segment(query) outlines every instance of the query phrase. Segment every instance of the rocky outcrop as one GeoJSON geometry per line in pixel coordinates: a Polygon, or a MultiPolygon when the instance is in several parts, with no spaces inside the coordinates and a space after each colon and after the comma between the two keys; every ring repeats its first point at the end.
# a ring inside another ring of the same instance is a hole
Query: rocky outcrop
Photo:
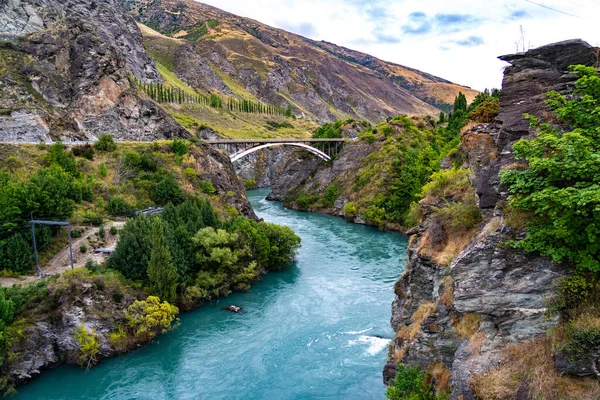
{"type": "Polygon", "coordinates": [[[523,253],[505,246],[507,241],[517,239],[523,234],[512,226],[504,210],[508,193],[500,182],[499,172],[515,161],[511,147],[518,139],[530,137],[529,123],[522,115],[528,113],[542,118],[550,112],[544,102],[546,92],[553,89],[563,93],[572,93],[575,77],[566,67],[573,64],[596,65],[596,49],[581,41],[569,41],[546,46],[522,54],[500,57],[511,64],[505,72],[501,97],[501,111],[496,121],[490,124],[478,126],[463,134],[461,150],[466,158],[465,165],[473,171],[471,182],[478,196],[478,204],[484,219],[466,247],[447,267],[433,261],[427,254],[427,236],[432,234],[434,227],[425,201],[423,221],[412,238],[408,249],[409,259],[405,272],[395,287],[396,297],[392,306],[392,326],[398,334],[391,352],[391,358],[384,371],[384,380],[387,384],[394,377],[396,361],[427,368],[440,361],[451,373],[452,399],[475,399],[470,383],[474,376],[494,368],[502,358],[502,351],[508,344],[517,344],[543,336],[548,328],[556,324],[556,318],[548,316],[546,307],[553,295],[557,280],[564,275],[564,269],[546,259],[523,253]],[[408,339],[405,333],[407,327],[417,328],[408,339]]]}
{"type": "MultiPolygon", "coordinates": [[[[272,186],[279,181],[287,166],[291,159],[295,158],[296,149],[285,147],[274,147],[265,149],[249,155],[239,160],[234,163],[237,175],[244,181],[255,181],[254,188],[264,188],[272,186]]],[[[311,166],[306,167],[311,169],[311,166]]]]}
{"type": "Polygon", "coordinates": [[[153,62],[145,51],[140,32],[133,18],[126,14],[117,1],[68,0],[61,2],[53,0],[11,0],[0,4],[0,35],[5,38],[13,38],[11,43],[0,46],[1,56],[11,64],[0,77],[0,90],[1,94],[0,141],[27,142],[46,140],[48,135],[54,140],[94,140],[101,134],[111,134],[120,140],[152,140],[189,136],[188,132],[176,123],[171,117],[152,101],[139,97],[131,87],[128,77],[131,73],[144,82],[161,80],[153,62]]]}

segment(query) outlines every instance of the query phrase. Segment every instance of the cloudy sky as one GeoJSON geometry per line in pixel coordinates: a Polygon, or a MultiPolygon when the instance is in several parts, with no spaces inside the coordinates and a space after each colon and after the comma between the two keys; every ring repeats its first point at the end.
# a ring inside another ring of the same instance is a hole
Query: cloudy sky
{"type": "Polygon", "coordinates": [[[233,13],[318,40],[324,40],[365,52],[385,60],[416,68],[477,89],[500,86],[504,64],[496,56],[515,52],[521,38],[520,27],[524,32],[525,48],[532,48],[553,42],[580,37],[595,46],[600,45],[600,0],[422,0],[202,0],[206,3],[233,13]]]}

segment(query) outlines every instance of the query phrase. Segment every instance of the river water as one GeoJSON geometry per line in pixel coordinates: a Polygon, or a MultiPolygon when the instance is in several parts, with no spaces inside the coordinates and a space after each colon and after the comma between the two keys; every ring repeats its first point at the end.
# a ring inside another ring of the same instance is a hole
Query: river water
{"type": "Polygon", "coordinates": [[[393,335],[389,322],[394,283],[401,274],[405,261],[406,239],[400,235],[349,223],[339,218],[284,209],[280,204],[264,200],[269,190],[261,189],[247,193],[257,214],[267,221],[290,226],[303,240],[295,265],[289,271],[269,274],[249,292],[236,294],[194,312],[181,314],[181,325],[154,344],[120,357],[104,361],[88,372],[73,366],[64,366],[42,373],[41,377],[19,389],[18,400],[33,399],[208,399],[280,400],[287,399],[385,399],[381,374],[387,355],[387,348],[393,335]],[[236,314],[223,310],[229,304],[241,305],[245,311],[236,314]]]}

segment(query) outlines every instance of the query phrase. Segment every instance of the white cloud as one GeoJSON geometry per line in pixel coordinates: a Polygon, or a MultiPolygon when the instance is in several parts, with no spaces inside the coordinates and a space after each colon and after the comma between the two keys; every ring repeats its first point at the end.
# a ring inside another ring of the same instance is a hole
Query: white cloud
{"type": "Polygon", "coordinates": [[[244,17],[249,17],[269,25],[293,31],[317,40],[324,40],[367,53],[382,59],[418,69],[458,83],[480,89],[500,86],[503,68],[506,64],[497,59],[498,56],[515,52],[521,25],[525,32],[525,46],[530,48],[567,39],[582,38],[594,46],[600,43],[597,26],[597,17],[600,13],[600,0],[489,0],[485,1],[457,0],[450,2],[446,0],[306,0],[256,0],[251,2],[235,0],[203,0],[203,2],[244,17]]]}

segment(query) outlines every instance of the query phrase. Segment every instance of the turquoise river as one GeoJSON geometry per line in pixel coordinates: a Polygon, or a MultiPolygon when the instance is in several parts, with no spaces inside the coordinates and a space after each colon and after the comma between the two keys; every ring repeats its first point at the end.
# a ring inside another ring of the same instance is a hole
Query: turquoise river
{"type": "Polygon", "coordinates": [[[284,209],[281,204],[264,200],[268,189],[249,191],[248,196],[257,214],[266,221],[291,226],[303,240],[295,265],[288,271],[268,275],[248,292],[235,294],[214,304],[181,315],[181,324],[177,329],[161,337],[158,342],[123,356],[101,362],[98,366],[87,372],[75,366],[63,366],[42,373],[41,377],[19,389],[18,400],[83,399],[208,399],[280,400],[289,399],[385,399],[381,374],[393,332],[389,324],[394,283],[401,274],[405,261],[406,240],[403,236],[349,223],[339,218],[284,209]],[[244,311],[236,315],[223,309],[230,304],[242,306],[244,311]]]}

